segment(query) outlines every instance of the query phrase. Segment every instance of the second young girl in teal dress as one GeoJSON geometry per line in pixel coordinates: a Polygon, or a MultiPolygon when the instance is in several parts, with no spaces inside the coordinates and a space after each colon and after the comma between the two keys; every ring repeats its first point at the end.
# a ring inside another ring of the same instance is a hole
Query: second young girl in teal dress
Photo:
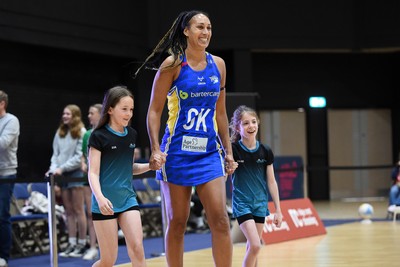
{"type": "Polygon", "coordinates": [[[274,173],[273,164],[274,156],[272,150],[267,146],[260,143],[257,138],[259,119],[255,111],[247,106],[239,106],[234,112],[230,125],[233,156],[238,165],[233,175],[232,182],[233,187],[232,196],[232,201],[233,215],[237,220],[241,230],[246,238],[247,242],[246,254],[244,259],[243,266],[250,267],[257,266],[257,256],[261,247],[261,238],[266,216],[270,215],[268,208],[268,190],[270,193],[276,209],[274,216],[273,223],[279,228],[283,220],[280,205],[279,192],[274,173]]]}

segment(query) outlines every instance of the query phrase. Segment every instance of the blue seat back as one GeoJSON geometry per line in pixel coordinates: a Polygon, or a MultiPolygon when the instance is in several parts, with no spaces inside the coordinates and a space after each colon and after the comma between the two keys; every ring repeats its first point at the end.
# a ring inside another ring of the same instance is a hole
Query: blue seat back
{"type": "Polygon", "coordinates": [[[47,197],[47,183],[45,182],[41,182],[43,183],[31,183],[30,186],[30,190],[32,191],[36,191],[41,193],[47,197]]]}
{"type": "Polygon", "coordinates": [[[13,194],[16,199],[28,199],[30,196],[30,194],[28,190],[28,184],[26,183],[15,183],[14,187],[13,194]]]}
{"type": "Polygon", "coordinates": [[[133,187],[136,192],[147,192],[148,190],[142,179],[133,179],[132,182],[133,187]]]}

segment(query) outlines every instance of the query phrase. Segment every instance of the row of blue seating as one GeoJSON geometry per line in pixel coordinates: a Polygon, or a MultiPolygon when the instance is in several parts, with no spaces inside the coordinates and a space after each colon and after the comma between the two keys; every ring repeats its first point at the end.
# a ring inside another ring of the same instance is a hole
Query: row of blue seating
{"type": "Polygon", "coordinates": [[[27,214],[22,211],[30,196],[29,185],[31,190],[39,190],[47,194],[47,183],[42,183],[38,184],[34,183],[30,184],[26,183],[15,183],[13,193],[12,202],[11,200],[12,210],[11,220],[12,226],[12,238],[13,242],[12,253],[13,257],[20,256],[27,256],[45,253],[48,249],[49,244],[48,235],[48,214],[38,213],[27,214]]]}
{"type": "MultiPolygon", "coordinates": [[[[13,257],[24,256],[28,256],[46,253],[49,249],[48,220],[48,213],[34,213],[30,214],[23,211],[31,195],[31,192],[36,191],[41,193],[47,197],[48,193],[48,185],[45,181],[41,183],[15,183],[12,200],[12,215],[11,219],[13,230],[12,234],[13,244],[12,253],[13,257]]],[[[158,181],[153,178],[137,178],[132,180],[132,185],[138,194],[139,204],[142,216],[144,234],[146,237],[153,236],[162,236],[162,222],[161,207],[160,186],[158,181]]],[[[58,242],[64,237],[59,236],[58,242]]],[[[67,233],[61,233],[59,234],[67,235],[67,233]]]]}

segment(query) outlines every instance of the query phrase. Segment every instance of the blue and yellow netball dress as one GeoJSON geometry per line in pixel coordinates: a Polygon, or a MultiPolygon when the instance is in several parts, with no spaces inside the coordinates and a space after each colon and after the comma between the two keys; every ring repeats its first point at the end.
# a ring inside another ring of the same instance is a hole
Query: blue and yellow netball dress
{"type": "Polygon", "coordinates": [[[205,69],[200,71],[194,71],[188,64],[184,55],[179,76],[173,83],[167,97],[169,114],[164,135],[160,146],[161,150],[168,154],[166,162],[162,170],[157,171],[157,179],[166,181],[175,184],[187,186],[195,186],[225,175],[224,166],[224,162],[221,149],[217,141],[218,130],[216,120],[216,103],[220,94],[220,74],[216,64],[213,59],[211,54],[206,53],[207,65],[205,69]]]}

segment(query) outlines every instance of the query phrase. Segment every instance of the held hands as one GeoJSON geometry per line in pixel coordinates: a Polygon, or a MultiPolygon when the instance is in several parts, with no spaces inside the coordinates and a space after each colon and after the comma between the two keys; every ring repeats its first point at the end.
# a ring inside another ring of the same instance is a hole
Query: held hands
{"type": "Polygon", "coordinates": [[[225,168],[227,175],[229,175],[233,174],[237,167],[238,167],[238,163],[234,161],[232,155],[226,155],[225,158],[225,168]]]}
{"type": "Polygon", "coordinates": [[[157,170],[159,169],[165,164],[166,160],[167,154],[164,153],[158,150],[159,151],[154,151],[151,155],[149,161],[149,168],[152,170],[157,170]]]}

